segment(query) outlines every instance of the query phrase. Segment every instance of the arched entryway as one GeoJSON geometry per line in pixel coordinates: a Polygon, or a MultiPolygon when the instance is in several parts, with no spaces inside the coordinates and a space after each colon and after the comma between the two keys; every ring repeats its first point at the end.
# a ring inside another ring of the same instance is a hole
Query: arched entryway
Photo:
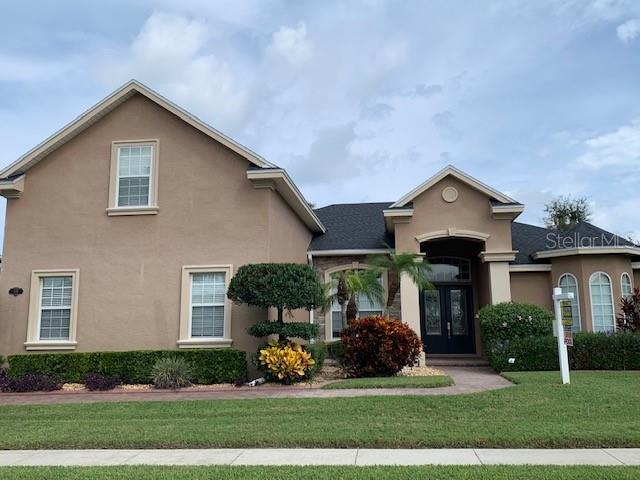
{"type": "Polygon", "coordinates": [[[475,316],[479,306],[489,302],[485,284],[486,270],[479,257],[484,248],[484,242],[476,239],[444,238],[421,243],[421,251],[431,266],[430,281],[433,287],[420,292],[420,321],[421,335],[427,354],[479,354],[478,327],[475,316]]]}

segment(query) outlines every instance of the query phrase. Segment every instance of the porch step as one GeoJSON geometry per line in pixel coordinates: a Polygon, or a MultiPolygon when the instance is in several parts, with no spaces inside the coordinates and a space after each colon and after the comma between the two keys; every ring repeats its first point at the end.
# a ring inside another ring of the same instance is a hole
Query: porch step
{"type": "Polygon", "coordinates": [[[471,357],[467,356],[442,356],[442,357],[426,356],[426,362],[427,366],[439,367],[438,366],[444,367],[447,366],[472,367],[482,367],[489,366],[488,362],[485,358],[474,356],[471,357]]]}

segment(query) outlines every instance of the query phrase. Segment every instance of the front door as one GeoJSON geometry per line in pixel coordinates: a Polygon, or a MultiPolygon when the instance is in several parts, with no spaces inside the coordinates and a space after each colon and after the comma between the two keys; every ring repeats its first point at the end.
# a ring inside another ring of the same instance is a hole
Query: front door
{"type": "Polygon", "coordinates": [[[475,345],[473,323],[473,312],[472,289],[467,285],[441,285],[429,290],[423,290],[421,297],[421,331],[425,350],[427,354],[458,354],[475,353],[475,345]]]}

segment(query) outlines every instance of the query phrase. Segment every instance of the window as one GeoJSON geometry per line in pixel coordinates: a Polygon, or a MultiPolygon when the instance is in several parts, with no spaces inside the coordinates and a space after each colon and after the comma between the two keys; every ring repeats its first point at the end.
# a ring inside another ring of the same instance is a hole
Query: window
{"type": "Polygon", "coordinates": [[[114,142],[112,148],[111,171],[111,178],[109,194],[110,199],[107,214],[113,215],[154,214],[158,212],[157,201],[157,159],[158,141],[124,142],[114,142]]]}
{"type": "Polygon", "coordinates": [[[633,294],[633,289],[630,275],[628,273],[624,272],[621,277],[621,287],[622,297],[624,298],[628,298],[632,296],[633,294]]]}
{"type": "Polygon", "coordinates": [[[572,310],[573,324],[572,328],[573,332],[579,332],[581,329],[581,324],[579,302],[579,295],[577,281],[575,276],[566,272],[560,277],[558,285],[562,289],[562,293],[573,293],[574,297],[571,302],[572,310]]]}
{"type": "MultiPolygon", "coordinates": [[[[382,303],[374,301],[375,302],[370,301],[365,295],[358,295],[356,298],[356,303],[358,307],[358,317],[365,317],[369,316],[382,315],[384,310],[384,306],[382,303]]],[[[341,308],[338,302],[334,301],[331,307],[331,339],[339,339],[342,331],[342,323],[341,308]]],[[[332,287],[331,294],[333,295],[337,292],[338,277],[339,273],[335,273],[331,275],[331,281],[332,287]]],[[[382,277],[378,280],[382,283],[383,281],[382,277]]]]}
{"type": "Polygon", "coordinates": [[[181,348],[198,348],[230,346],[232,342],[230,329],[231,307],[231,302],[227,299],[226,294],[232,270],[232,266],[191,266],[182,268],[182,282],[180,328],[180,337],[177,344],[181,348]]]}
{"type": "Polygon", "coordinates": [[[152,157],[152,151],[153,147],[150,145],[141,145],[139,146],[121,146],[117,147],[118,167],[118,182],[117,207],[132,207],[149,206],[152,157]]]}
{"type": "Polygon", "coordinates": [[[432,257],[427,259],[430,267],[430,271],[428,274],[429,281],[434,282],[454,282],[471,281],[471,273],[470,262],[468,259],[453,257],[432,257]]]}
{"type": "Polygon", "coordinates": [[[191,273],[191,304],[190,335],[193,339],[195,337],[216,338],[224,338],[224,307],[226,290],[225,287],[225,272],[205,272],[203,273],[191,273]]]}
{"type": "Polygon", "coordinates": [[[77,286],[79,270],[43,270],[32,272],[28,325],[25,346],[27,350],[55,350],[74,349],[76,345],[75,338],[77,306],[77,286]]]}
{"type": "Polygon", "coordinates": [[[614,316],[614,306],[611,279],[605,272],[596,272],[590,276],[590,290],[593,330],[597,332],[609,332],[614,331],[615,327],[614,316]]]}

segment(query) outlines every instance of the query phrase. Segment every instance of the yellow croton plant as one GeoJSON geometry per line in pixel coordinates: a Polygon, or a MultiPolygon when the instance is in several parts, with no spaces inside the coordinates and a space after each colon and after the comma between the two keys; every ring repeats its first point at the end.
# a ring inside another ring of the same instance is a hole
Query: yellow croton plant
{"type": "Polygon", "coordinates": [[[277,341],[271,341],[269,345],[260,351],[259,359],[262,365],[265,365],[270,372],[281,381],[288,383],[297,379],[304,377],[315,363],[310,353],[304,350],[299,344],[292,342],[285,344],[278,343],[277,341]]]}

